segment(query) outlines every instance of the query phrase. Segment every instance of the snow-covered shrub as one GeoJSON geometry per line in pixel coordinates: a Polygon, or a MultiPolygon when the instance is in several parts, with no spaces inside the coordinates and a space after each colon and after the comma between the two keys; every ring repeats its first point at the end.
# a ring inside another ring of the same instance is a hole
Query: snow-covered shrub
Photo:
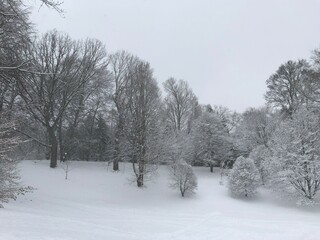
{"type": "Polygon", "coordinates": [[[194,193],[197,188],[197,180],[196,176],[193,171],[192,166],[187,163],[184,161],[178,161],[180,162],[174,164],[170,166],[170,187],[174,189],[176,189],[180,191],[182,197],[184,197],[186,192],[187,193],[194,193]]]}
{"type": "Polygon", "coordinates": [[[319,115],[305,109],[301,109],[292,116],[292,118],[285,121],[277,128],[270,143],[270,147],[272,150],[272,156],[269,170],[271,174],[269,185],[272,190],[280,197],[288,199],[290,197],[294,199],[299,203],[314,203],[316,195],[320,188],[320,148],[319,115]]]}
{"type": "Polygon", "coordinates": [[[240,197],[253,197],[257,192],[257,188],[259,187],[260,183],[260,176],[259,172],[254,163],[252,159],[239,156],[241,157],[238,157],[234,164],[232,169],[229,174],[229,179],[228,185],[229,189],[233,195],[240,197]]]}

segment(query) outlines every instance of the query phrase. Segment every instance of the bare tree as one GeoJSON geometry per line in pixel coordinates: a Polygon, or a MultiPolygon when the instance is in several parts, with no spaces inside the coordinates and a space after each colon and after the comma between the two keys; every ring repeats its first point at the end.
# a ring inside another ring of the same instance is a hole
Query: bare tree
{"type": "Polygon", "coordinates": [[[72,40],[65,34],[59,33],[55,30],[44,35],[42,39],[36,42],[34,49],[32,49],[32,53],[34,61],[34,72],[46,72],[50,74],[41,74],[33,73],[28,75],[23,82],[19,82],[19,93],[25,103],[25,107],[34,118],[46,128],[48,134],[50,149],[50,167],[54,168],[57,164],[58,150],[57,129],[69,105],[76,96],[80,93],[82,88],[86,84],[98,74],[101,76],[101,72],[106,71],[107,64],[105,48],[101,42],[94,40],[88,40],[84,42],[77,42],[72,40]]]}
{"type": "Polygon", "coordinates": [[[296,62],[290,61],[280,66],[278,70],[266,81],[268,90],[265,96],[268,103],[280,108],[287,116],[291,116],[305,101],[305,99],[301,91],[303,88],[303,83],[304,79],[308,77],[308,73],[310,69],[309,65],[306,60],[300,60],[296,62]]]}
{"type": "MultiPolygon", "coordinates": [[[[32,34],[33,30],[32,25],[29,20],[29,15],[30,13],[26,4],[21,0],[2,0],[0,3],[0,51],[0,76],[4,74],[8,74],[10,71],[10,75],[28,71],[27,67],[31,59],[23,56],[23,51],[31,42],[32,34]]],[[[62,11],[61,7],[62,2],[57,1],[53,0],[39,0],[41,4],[53,9],[61,13],[62,11]]]]}
{"type": "Polygon", "coordinates": [[[185,193],[189,193],[193,194],[197,188],[197,180],[196,176],[193,171],[192,167],[184,161],[180,161],[170,166],[170,187],[174,189],[178,189],[180,192],[182,197],[184,197],[185,193]]]}
{"type": "Polygon", "coordinates": [[[170,77],[164,84],[164,88],[167,94],[165,101],[167,116],[168,119],[171,123],[174,129],[179,131],[182,130],[187,130],[188,124],[189,119],[192,114],[194,109],[197,104],[197,99],[191,89],[188,85],[188,83],[182,80],[177,81],[176,79],[170,77]]]}
{"type": "Polygon", "coordinates": [[[315,49],[311,57],[312,62],[311,69],[308,69],[308,71],[305,75],[303,87],[301,90],[302,95],[306,98],[308,105],[318,105],[320,101],[320,80],[319,82],[320,76],[320,49],[315,49]]]}
{"type": "Polygon", "coordinates": [[[136,179],[138,188],[144,186],[144,180],[146,176],[148,165],[152,163],[158,155],[153,156],[153,154],[149,154],[152,150],[153,144],[156,140],[155,134],[157,133],[157,123],[159,119],[158,113],[160,106],[160,95],[156,80],[153,78],[153,74],[149,64],[140,60],[130,71],[129,76],[130,86],[127,90],[129,99],[128,102],[129,110],[129,114],[127,118],[125,131],[131,147],[133,169],[136,179]]]}
{"type": "Polygon", "coordinates": [[[251,150],[258,146],[262,145],[268,149],[268,143],[274,130],[276,126],[276,119],[275,114],[272,113],[269,108],[262,107],[257,109],[251,107],[242,114],[242,119],[235,132],[234,137],[239,140],[239,142],[242,146],[246,153],[247,156],[251,150]]]}
{"type": "Polygon", "coordinates": [[[119,171],[119,162],[124,154],[121,150],[121,144],[124,140],[124,134],[125,116],[128,109],[128,99],[127,95],[130,82],[130,77],[127,75],[130,74],[130,69],[132,69],[137,62],[137,58],[128,53],[124,51],[120,51],[110,56],[110,68],[111,76],[114,88],[112,99],[114,103],[115,107],[115,132],[114,143],[113,166],[114,171],[119,171]]]}

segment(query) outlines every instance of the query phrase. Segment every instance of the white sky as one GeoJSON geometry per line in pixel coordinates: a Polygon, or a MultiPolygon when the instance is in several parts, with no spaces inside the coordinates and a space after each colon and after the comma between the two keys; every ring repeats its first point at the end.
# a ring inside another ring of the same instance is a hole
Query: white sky
{"type": "Polygon", "coordinates": [[[66,11],[64,19],[55,11],[44,8],[35,8],[32,15],[32,21],[38,25],[38,29],[41,33],[54,28],[68,33],[73,37],[78,39],[87,37],[96,38],[105,43],[109,52],[124,49],[151,63],[155,76],[160,83],[171,77],[186,80],[190,85],[202,104],[223,105],[233,110],[242,111],[249,107],[256,107],[264,104],[263,94],[266,90],[265,81],[281,64],[290,59],[309,58],[312,50],[320,46],[320,1],[313,0],[181,0],[64,0],[62,7],[66,11]]]}

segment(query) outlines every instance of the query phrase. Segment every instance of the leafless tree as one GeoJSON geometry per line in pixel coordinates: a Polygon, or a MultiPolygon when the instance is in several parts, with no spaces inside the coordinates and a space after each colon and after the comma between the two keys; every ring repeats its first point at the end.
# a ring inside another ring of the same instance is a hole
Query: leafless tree
{"type": "Polygon", "coordinates": [[[296,62],[290,61],[280,66],[278,70],[267,80],[267,84],[268,90],[265,96],[268,103],[280,108],[287,116],[291,116],[305,101],[305,99],[301,91],[303,88],[303,83],[304,79],[308,77],[308,73],[310,69],[310,67],[306,60],[300,60],[296,62]]]}
{"type": "Polygon", "coordinates": [[[107,63],[106,62],[106,52],[102,43],[95,40],[86,40],[85,42],[73,41],[65,34],[59,33],[55,30],[44,35],[41,39],[37,41],[31,53],[34,60],[34,72],[49,73],[43,74],[32,73],[27,76],[23,82],[19,82],[19,93],[25,103],[25,107],[34,118],[46,128],[48,134],[50,149],[50,167],[54,168],[57,164],[58,152],[57,129],[70,103],[80,94],[83,87],[85,85],[98,74],[101,76],[101,72],[106,72],[107,63]]]}
{"type": "Polygon", "coordinates": [[[183,161],[180,161],[170,166],[170,187],[174,189],[178,189],[180,192],[182,197],[184,197],[185,193],[189,193],[193,194],[197,188],[197,180],[196,176],[193,171],[192,166],[183,161]]]}
{"type": "Polygon", "coordinates": [[[311,64],[311,69],[308,69],[308,71],[304,78],[303,86],[301,89],[302,96],[305,97],[307,102],[309,106],[312,105],[316,105],[317,108],[320,102],[320,80],[319,82],[320,76],[320,49],[315,49],[311,57],[312,62],[311,60],[312,66],[311,64]]]}
{"type": "MultiPolygon", "coordinates": [[[[27,67],[31,59],[24,57],[23,51],[31,42],[33,30],[32,24],[29,20],[29,15],[28,6],[21,0],[1,0],[0,5],[0,53],[0,76],[10,73],[11,77],[15,72],[24,72],[29,71],[27,67]]],[[[62,2],[57,1],[53,0],[39,0],[42,4],[59,12],[62,12],[61,6],[62,2]]],[[[6,79],[9,77],[7,75],[6,79]]]]}
{"type": "Polygon", "coordinates": [[[197,99],[191,89],[188,85],[188,83],[182,80],[177,81],[176,79],[170,77],[164,84],[164,88],[167,95],[165,99],[165,102],[168,120],[170,121],[174,129],[179,131],[182,130],[187,130],[189,120],[197,103],[197,99]]]}
{"type": "Polygon", "coordinates": [[[242,120],[236,130],[235,134],[237,138],[240,138],[242,143],[249,152],[254,148],[260,145],[262,145],[268,148],[268,143],[274,130],[276,126],[276,118],[269,108],[264,107],[259,109],[250,108],[242,114],[242,120]]]}
{"type": "Polygon", "coordinates": [[[144,181],[147,171],[148,164],[151,164],[157,156],[153,156],[153,154],[149,154],[153,147],[153,144],[156,139],[155,135],[157,130],[157,123],[159,119],[158,113],[160,106],[160,95],[156,80],[153,78],[153,74],[149,64],[140,60],[130,71],[129,76],[130,86],[127,90],[129,99],[128,101],[129,111],[126,123],[125,131],[131,147],[133,168],[138,187],[142,187],[144,185],[144,181]]]}
{"type": "Polygon", "coordinates": [[[110,71],[114,89],[112,99],[114,103],[115,107],[115,129],[113,163],[113,170],[118,172],[119,168],[119,162],[124,154],[121,150],[121,144],[124,140],[124,134],[125,116],[129,106],[128,101],[127,93],[130,86],[130,78],[128,75],[133,72],[129,70],[137,64],[137,58],[128,53],[124,51],[119,51],[114,54],[110,55],[110,71]]]}

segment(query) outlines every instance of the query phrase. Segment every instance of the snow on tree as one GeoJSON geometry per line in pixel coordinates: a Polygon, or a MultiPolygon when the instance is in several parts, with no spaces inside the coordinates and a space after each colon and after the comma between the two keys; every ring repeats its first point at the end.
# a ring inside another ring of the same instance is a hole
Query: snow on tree
{"type": "Polygon", "coordinates": [[[195,162],[200,162],[210,167],[210,171],[213,172],[213,167],[218,165],[218,166],[230,157],[232,146],[227,129],[225,125],[222,120],[215,113],[205,112],[196,120],[194,128],[192,142],[193,140],[193,147],[195,162]]]}
{"type": "Polygon", "coordinates": [[[127,94],[130,87],[130,78],[126,77],[130,74],[130,70],[136,63],[137,65],[138,58],[129,53],[125,51],[119,51],[109,56],[110,62],[109,66],[111,74],[111,79],[113,83],[114,87],[112,97],[112,101],[114,102],[115,122],[114,150],[113,157],[113,170],[118,172],[119,168],[119,163],[123,158],[124,153],[123,152],[122,144],[125,140],[124,137],[126,112],[128,111],[129,107],[128,101],[129,101],[127,94]]]}
{"type": "Polygon", "coordinates": [[[31,189],[30,187],[26,188],[22,187],[19,182],[20,178],[16,165],[16,161],[9,158],[8,154],[16,147],[19,142],[19,138],[16,137],[14,131],[15,126],[14,122],[8,120],[7,118],[3,117],[3,112],[0,116],[0,208],[2,207],[1,202],[7,203],[11,199],[16,199],[17,195],[22,194],[31,189]]]}
{"type": "Polygon", "coordinates": [[[268,171],[271,153],[269,149],[263,145],[260,145],[258,146],[252,150],[249,156],[254,162],[256,166],[259,171],[261,177],[261,181],[263,185],[266,183],[268,176],[268,171]]]}
{"type": "Polygon", "coordinates": [[[232,169],[229,174],[229,182],[228,187],[232,194],[238,197],[252,197],[256,195],[257,193],[257,188],[259,187],[260,183],[260,175],[252,159],[239,156],[241,157],[238,157],[234,164],[232,169]]]}
{"type": "Polygon", "coordinates": [[[272,151],[272,159],[269,171],[271,172],[270,183],[270,187],[281,197],[291,197],[297,200],[297,203],[313,203],[320,186],[320,140],[319,123],[320,121],[319,114],[303,108],[298,110],[292,115],[292,119],[288,119],[281,124],[276,131],[272,139],[270,144],[272,151]]]}
{"type": "Polygon", "coordinates": [[[163,152],[162,153],[163,157],[166,158],[165,164],[171,165],[177,162],[177,159],[183,159],[188,163],[192,162],[193,152],[192,146],[190,142],[190,136],[186,133],[181,131],[179,132],[172,132],[169,130],[165,130],[162,137],[163,144],[165,148],[163,152]]]}
{"type": "Polygon", "coordinates": [[[187,163],[184,161],[180,161],[170,166],[170,187],[174,189],[178,189],[180,192],[182,197],[184,197],[186,193],[193,194],[197,188],[197,180],[196,176],[193,171],[192,166],[187,163]]]}
{"type": "Polygon", "coordinates": [[[160,100],[160,92],[156,81],[153,76],[153,72],[149,63],[141,60],[139,60],[132,68],[127,76],[129,79],[129,88],[127,89],[128,105],[128,114],[125,123],[125,135],[129,143],[129,147],[128,151],[131,155],[131,160],[135,178],[138,187],[143,187],[146,177],[149,177],[154,170],[155,164],[161,159],[158,153],[159,135],[159,110],[161,109],[160,100]]]}
{"type": "Polygon", "coordinates": [[[267,147],[268,142],[271,137],[272,133],[274,130],[278,120],[276,116],[271,112],[269,108],[262,107],[264,108],[250,108],[242,114],[242,119],[236,129],[234,134],[235,142],[238,148],[244,156],[248,156],[253,149],[258,146],[263,145],[267,147]]]}

